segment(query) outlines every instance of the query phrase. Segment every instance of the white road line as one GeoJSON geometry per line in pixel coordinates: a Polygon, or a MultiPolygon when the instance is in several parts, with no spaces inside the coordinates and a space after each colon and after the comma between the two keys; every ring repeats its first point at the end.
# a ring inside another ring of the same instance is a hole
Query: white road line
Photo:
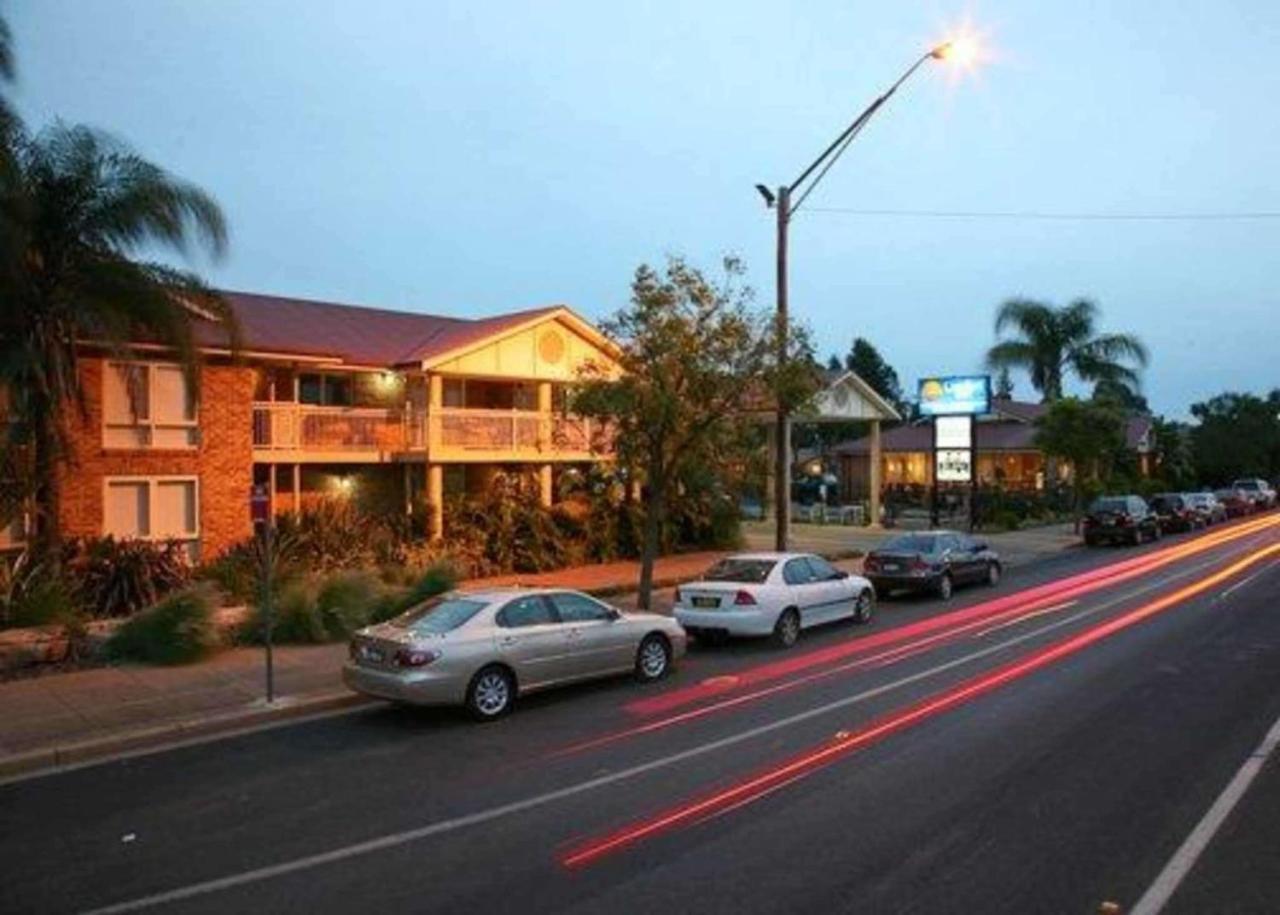
{"type": "Polygon", "coordinates": [[[1030,612],[979,631],[975,633],[975,637],[981,637],[1002,629],[1008,628],[1034,618],[1067,609],[1077,604],[1078,600],[1073,600],[1058,604],[1039,610],[1030,612]]]}
{"type": "Polygon", "coordinates": [[[1245,761],[1226,787],[1133,908],[1130,915],[1157,915],[1170,900],[1246,792],[1280,742],[1280,719],[1277,719],[1258,747],[1245,761]]]}
{"type": "Polygon", "coordinates": [[[868,690],[654,760],[525,799],[311,855],[90,910],[84,915],[110,915],[137,911],[222,891],[403,845],[534,809],[711,753],[868,700],[981,659],[1098,613],[1222,561],[1218,558],[1182,570],[1089,609],[1055,621],[1034,630],[868,690]]]}

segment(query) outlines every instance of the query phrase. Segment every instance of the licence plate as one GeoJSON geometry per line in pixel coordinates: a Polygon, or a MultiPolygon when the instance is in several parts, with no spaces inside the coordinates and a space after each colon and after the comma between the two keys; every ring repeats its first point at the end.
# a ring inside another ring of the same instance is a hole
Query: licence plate
{"type": "Polygon", "coordinates": [[[720,603],[719,597],[693,596],[691,602],[693,607],[698,608],[717,608],[720,603]]]}
{"type": "Polygon", "coordinates": [[[888,572],[895,572],[901,570],[900,564],[896,563],[886,563],[883,565],[883,569],[888,572]]]}
{"type": "Polygon", "coordinates": [[[360,652],[360,656],[363,660],[375,663],[379,663],[383,662],[385,655],[380,649],[366,645],[361,647],[360,652]]]}

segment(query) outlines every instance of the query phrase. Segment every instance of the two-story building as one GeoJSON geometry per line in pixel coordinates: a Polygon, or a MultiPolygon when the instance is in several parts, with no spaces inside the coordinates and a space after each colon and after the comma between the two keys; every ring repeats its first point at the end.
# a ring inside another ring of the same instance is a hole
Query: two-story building
{"type": "Polygon", "coordinates": [[[68,536],[115,536],[187,541],[194,557],[209,558],[251,534],[248,498],[253,485],[266,486],[276,512],[300,509],[316,499],[352,497],[362,488],[374,487],[407,505],[420,498],[431,508],[433,532],[443,531],[443,510],[449,495],[480,491],[502,470],[535,477],[544,503],[551,502],[556,475],[565,468],[607,458],[608,445],[587,420],[564,414],[562,394],[587,361],[613,370],[613,344],[567,306],[552,306],[473,320],[242,293],[226,293],[244,330],[241,351],[231,354],[224,327],[201,320],[198,330],[201,356],[199,396],[161,347],[136,346],[137,359],[121,361],[87,343],[81,367],[87,404],[84,414],[67,417],[73,447],[61,479],[62,528],[68,536]]]}

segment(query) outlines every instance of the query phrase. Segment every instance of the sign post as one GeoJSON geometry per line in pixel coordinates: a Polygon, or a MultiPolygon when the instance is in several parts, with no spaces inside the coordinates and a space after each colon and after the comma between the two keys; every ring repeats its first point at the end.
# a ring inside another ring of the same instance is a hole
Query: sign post
{"type": "Polygon", "coordinates": [[[269,705],[274,702],[273,634],[274,624],[273,605],[273,523],[269,488],[264,485],[253,485],[250,494],[250,506],[251,518],[262,548],[262,583],[260,595],[264,634],[266,673],[266,700],[269,705]]]}
{"type": "Polygon", "coordinates": [[[932,418],[933,434],[933,474],[931,492],[931,526],[939,527],[939,482],[968,484],[968,500],[969,530],[975,525],[974,504],[976,493],[976,441],[974,416],[990,412],[991,394],[990,376],[953,376],[925,378],[918,383],[920,414],[932,418]]]}

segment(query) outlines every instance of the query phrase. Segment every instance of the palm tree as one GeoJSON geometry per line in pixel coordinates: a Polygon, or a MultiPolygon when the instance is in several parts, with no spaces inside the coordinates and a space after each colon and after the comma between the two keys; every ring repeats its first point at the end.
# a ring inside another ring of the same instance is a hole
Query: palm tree
{"type": "Polygon", "coordinates": [[[31,138],[17,129],[13,149],[16,174],[0,202],[5,231],[0,238],[0,292],[6,304],[0,317],[0,390],[8,391],[7,469],[24,468],[18,487],[35,507],[35,552],[48,553],[59,541],[59,464],[67,458],[68,420],[84,415],[85,403],[78,364],[80,343],[91,341],[119,359],[131,357],[133,345],[143,340],[167,346],[185,367],[190,384],[198,391],[199,365],[193,327],[199,317],[223,322],[234,348],[239,346],[239,329],[228,304],[193,273],[144,258],[144,254],[166,249],[185,255],[194,244],[216,257],[224,252],[227,240],[226,220],[215,201],[198,188],[171,176],[118,141],[89,128],[58,123],[31,138]]]}
{"type": "Polygon", "coordinates": [[[1049,403],[1062,398],[1064,377],[1069,371],[1085,382],[1120,384],[1136,391],[1139,385],[1138,370],[1148,364],[1147,348],[1131,334],[1096,334],[1097,305],[1091,300],[1080,298],[1060,308],[1030,299],[1015,298],[1004,302],[996,314],[995,331],[998,336],[1009,330],[1015,331],[1012,338],[1000,341],[987,352],[986,363],[992,369],[1022,369],[1028,372],[1032,384],[1041,394],[1044,402],[1049,403]]]}

